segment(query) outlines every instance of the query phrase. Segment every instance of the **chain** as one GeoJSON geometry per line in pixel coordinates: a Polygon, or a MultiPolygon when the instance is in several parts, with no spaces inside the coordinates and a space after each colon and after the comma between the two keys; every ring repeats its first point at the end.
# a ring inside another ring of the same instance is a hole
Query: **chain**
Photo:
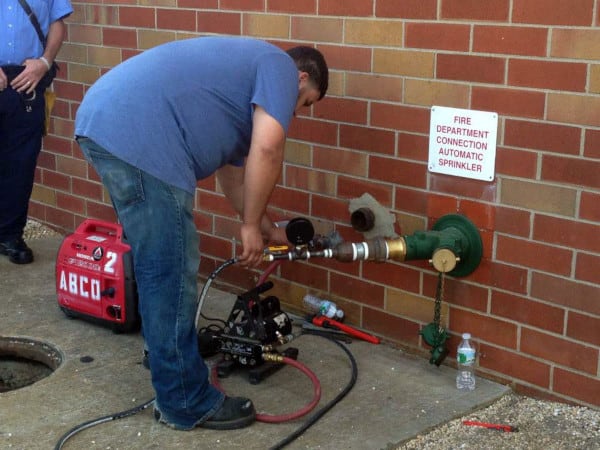
{"type": "Polygon", "coordinates": [[[438,281],[436,291],[434,313],[434,323],[438,330],[442,332],[442,328],[440,323],[441,317],[441,305],[443,300],[444,294],[445,276],[444,272],[439,272],[438,277],[438,281]]]}

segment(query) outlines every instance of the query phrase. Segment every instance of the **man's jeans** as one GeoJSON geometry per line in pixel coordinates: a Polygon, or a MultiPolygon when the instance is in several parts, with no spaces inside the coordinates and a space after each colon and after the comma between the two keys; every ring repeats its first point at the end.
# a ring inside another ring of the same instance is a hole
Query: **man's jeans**
{"type": "Polygon", "coordinates": [[[197,273],[200,259],[199,240],[193,219],[193,195],[163,182],[113,156],[90,139],[79,137],[78,142],[85,156],[93,165],[107,188],[128,242],[131,246],[139,299],[139,311],[141,316],[144,339],[148,348],[152,381],[156,394],[155,407],[160,411],[162,421],[177,429],[190,429],[210,417],[223,403],[224,395],[209,383],[207,367],[199,354],[195,324],[197,289],[197,273]]]}

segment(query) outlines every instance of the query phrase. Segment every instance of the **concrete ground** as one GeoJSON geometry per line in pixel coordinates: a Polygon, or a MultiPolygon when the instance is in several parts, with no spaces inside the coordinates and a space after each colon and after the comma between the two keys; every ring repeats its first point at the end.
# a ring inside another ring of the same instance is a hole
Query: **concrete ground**
{"type": "MultiPolygon", "coordinates": [[[[62,239],[53,237],[29,241],[37,259],[33,264],[22,266],[11,264],[6,257],[0,257],[0,350],[10,337],[27,338],[45,343],[57,349],[63,360],[53,373],[29,386],[0,393],[0,449],[53,449],[60,437],[76,425],[134,407],[154,397],[149,372],[141,365],[142,341],[140,334],[115,334],[106,328],[79,320],[69,320],[57,307],[55,284],[55,258],[62,239]]],[[[285,447],[291,449],[391,449],[427,430],[489,404],[508,392],[507,387],[479,378],[476,390],[470,393],[459,393],[455,387],[455,370],[449,367],[436,367],[388,346],[355,341],[348,345],[358,364],[358,379],[352,391],[301,436],[285,447]]],[[[91,427],[75,435],[64,444],[64,449],[265,449],[274,446],[301,426],[345,387],[351,377],[350,364],[346,355],[339,347],[322,338],[303,335],[290,344],[299,349],[298,360],[314,371],[321,383],[322,397],[317,407],[305,417],[278,424],[258,422],[245,429],[223,432],[198,429],[188,432],[175,431],[154,422],[150,408],[132,416],[91,427]]],[[[258,385],[250,384],[242,371],[220,381],[223,387],[231,395],[246,395],[253,400],[259,413],[282,414],[296,411],[312,400],[312,385],[306,376],[292,367],[285,367],[258,385]]],[[[235,296],[212,288],[205,304],[205,312],[226,318],[235,296]]],[[[4,361],[0,352],[0,367],[4,361]]]]}

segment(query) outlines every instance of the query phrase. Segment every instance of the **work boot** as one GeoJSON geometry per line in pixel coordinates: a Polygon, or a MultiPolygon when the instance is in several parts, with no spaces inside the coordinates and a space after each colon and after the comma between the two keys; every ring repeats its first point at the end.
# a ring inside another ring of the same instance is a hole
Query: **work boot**
{"type": "Polygon", "coordinates": [[[206,421],[198,426],[209,429],[224,430],[243,428],[252,424],[255,420],[256,414],[254,406],[251,400],[241,397],[226,397],[220,409],[206,421]]]}
{"type": "MultiPolygon", "coordinates": [[[[197,425],[198,427],[219,430],[228,430],[244,428],[252,424],[256,418],[256,412],[253,404],[251,400],[243,397],[230,397],[226,396],[220,408],[210,417],[205,421],[197,425]]],[[[155,406],[154,411],[154,417],[158,422],[163,423],[172,427],[169,423],[161,419],[161,413],[155,406]]]]}
{"type": "Polygon", "coordinates": [[[12,240],[4,242],[0,242],[0,254],[5,255],[9,257],[10,262],[17,264],[28,264],[33,262],[33,252],[27,245],[22,238],[17,238],[12,240]]]}

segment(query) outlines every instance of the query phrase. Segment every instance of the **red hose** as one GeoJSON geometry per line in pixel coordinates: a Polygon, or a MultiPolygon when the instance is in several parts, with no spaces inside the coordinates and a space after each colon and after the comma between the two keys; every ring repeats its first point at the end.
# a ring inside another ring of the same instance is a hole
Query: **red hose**
{"type": "MultiPolygon", "coordinates": [[[[320,383],[317,377],[308,367],[297,361],[288,357],[282,357],[282,362],[296,368],[305,374],[313,382],[314,394],[313,399],[307,404],[296,412],[279,415],[275,415],[258,413],[256,416],[257,421],[268,423],[280,423],[290,421],[301,417],[307,414],[315,408],[319,402],[321,397],[321,388],[320,383]]],[[[267,278],[273,273],[282,262],[282,260],[274,260],[264,271],[259,278],[256,284],[258,286],[266,282],[267,278]]],[[[218,363],[212,367],[212,373],[211,380],[213,385],[222,392],[225,393],[218,381],[218,363]]]]}
{"type": "Polygon", "coordinates": [[[266,282],[267,278],[275,271],[277,267],[281,264],[282,260],[276,260],[271,262],[271,263],[260,276],[256,285],[257,286],[259,286],[266,282]]]}
{"type": "Polygon", "coordinates": [[[316,376],[308,367],[293,359],[288,357],[283,357],[283,363],[293,366],[309,377],[313,384],[314,390],[314,396],[311,402],[310,402],[302,408],[293,413],[279,415],[257,414],[257,420],[262,422],[271,423],[277,423],[290,421],[303,416],[310,412],[319,403],[321,395],[321,388],[319,380],[316,376]]]}
{"type": "MultiPolygon", "coordinates": [[[[307,404],[296,412],[279,415],[274,415],[259,413],[255,416],[257,421],[268,423],[280,423],[290,421],[301,417],[307,414],[314,409],[319,402],[321,397],[321,388],[319,380],[313,372],[307,367],[301,363],[289,357],[283,357],[283,363],[293,366],[305,374],[313,382],[314,394],[313,399],[307,404]]],[[[223,393],[224,391],[218,382],[218,376],[217,372],[218,364],[212,367],[212,384],[223,393]]]]}

